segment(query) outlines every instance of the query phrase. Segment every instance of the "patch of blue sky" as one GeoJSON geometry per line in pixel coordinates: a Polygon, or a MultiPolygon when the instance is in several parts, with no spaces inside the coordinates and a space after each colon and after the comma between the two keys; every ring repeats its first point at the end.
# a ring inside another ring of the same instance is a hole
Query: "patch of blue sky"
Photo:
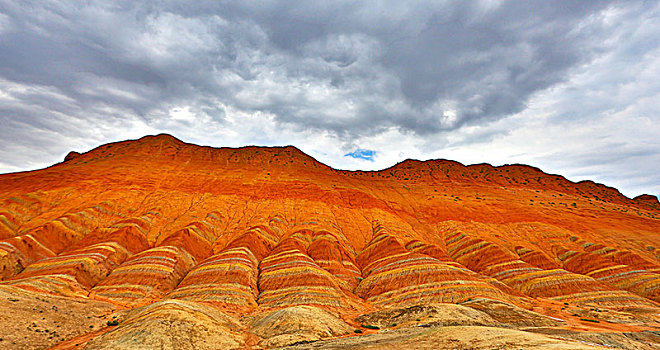
{"type": "Polygon", "coordinates": [[[344,157],[351,157],[351,158],[367,160],[373,162],[375,156],[377,152],[373,150],[365,149],[358,148],[352,152],[345,154],[344,157]]]}

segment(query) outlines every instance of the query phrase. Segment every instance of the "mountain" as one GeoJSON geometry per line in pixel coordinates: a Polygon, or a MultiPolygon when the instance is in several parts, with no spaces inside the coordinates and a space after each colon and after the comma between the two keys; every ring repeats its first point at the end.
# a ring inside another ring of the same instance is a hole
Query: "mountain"
{"type": "Polygon", "coordinates": [[[632,349],[653,349],[660,344],[660,208],[656,197],[645,195],[631,200],[612,188],[589,181],[576,183],[527,165],[464,165],[450,160],[405,161],[382,171],[345,171],[332,169],[293,147],[212,148],[188,144],[166,134],[104,145],[85,153],[70,152],[63,162],[42,170],[0,175],[0,322],[0,347],[28,349],[158,349],[307,348],[396,349],[513,348],[591,349],[609,346],[632,349]]]}

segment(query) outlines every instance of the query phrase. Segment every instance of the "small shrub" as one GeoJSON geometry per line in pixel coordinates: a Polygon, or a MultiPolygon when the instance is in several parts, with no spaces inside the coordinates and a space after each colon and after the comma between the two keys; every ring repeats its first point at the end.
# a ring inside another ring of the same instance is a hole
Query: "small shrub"
{"type": "Polygon", "coordinates": [[[120,323],[116,320],[111,320],[113,321],[107,321],[107,325],[110,326],[116,326],[120,323]]]}
{"type": "Polygon", "coordinates": [[[360,329],[356,329],[355,328],[354,333],[359,333],[357,334],[362,333],[362,330],[360,329]]]}
{"type": "Polygon", "coordinates": [[[371,325],[361,325],[362,328],[370,329],[375,330],[381,329],[377,326],[371,325]]]}
{"type": "Polygon", "coordinates": [[[600,323],[600,321],[592,319],[582,318],[580,318],[580,320],[589,322],[600,323]]]}

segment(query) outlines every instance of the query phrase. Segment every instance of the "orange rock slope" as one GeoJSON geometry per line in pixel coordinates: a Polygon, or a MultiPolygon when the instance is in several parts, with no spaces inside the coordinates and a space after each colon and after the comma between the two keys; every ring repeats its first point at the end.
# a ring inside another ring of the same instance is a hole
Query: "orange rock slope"
{"type": "MultiPolygon", "coordinates": [[[[121,311],[165,301],[202,304],[237,318],[305,304],[335,313],[351,325],[355,316],[387,308],[426,303],[464,303],[483,298],[561,318],[564,328],[588,330],[601,327],[557,309],[562,305],[578,308],[606,307],[615,310],[645,310],[651,315],[660,313],[660,204],[652,195],[629,199],[612,188],[590,182],[575,183],[522,164],[495,167],[485,164],[465,166],[449,160],[406,161],[381,171],[340,171],[327,167],[293,147],[210,148],[187,144],[165,134],[104,145],[84,154],[70,153],[62,163],[37,171],[0,175],[0,286],[44,295],[104,301],[121,311]]],[[[653,330],[658,321],[645,317],[634,326],[653,330]]],[[[247,347],[256,335],[248,335],[237,344],[247,347]]],[[[82,344],[97,336],[87,335],[82,344]]],[[[610,328],[627,330],[624,325],[610,328]]]]}

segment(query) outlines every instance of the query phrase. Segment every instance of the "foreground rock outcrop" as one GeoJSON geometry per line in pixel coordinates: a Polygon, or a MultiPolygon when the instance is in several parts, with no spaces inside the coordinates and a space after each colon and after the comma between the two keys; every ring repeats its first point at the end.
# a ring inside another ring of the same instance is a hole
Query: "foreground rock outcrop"
{"type": "Polygon", "coordinates": [[[0,324],[0,348],[33,349],[255,349],[277,348],[362,349],[505,349],[512,348],[593,349],[598,348],[651,349],[660,346],[660,209],[651,195],[630,199],[611,188],[591,182],[575,183],[528,166],[463,165],[450,161],[406,161],[376,173],[333,170],[292,147],[218,149],[187,144],[165,134],[105,145],[84,154],[71,153],[64,162],[39,171],[0,175],[0,324]]]}

